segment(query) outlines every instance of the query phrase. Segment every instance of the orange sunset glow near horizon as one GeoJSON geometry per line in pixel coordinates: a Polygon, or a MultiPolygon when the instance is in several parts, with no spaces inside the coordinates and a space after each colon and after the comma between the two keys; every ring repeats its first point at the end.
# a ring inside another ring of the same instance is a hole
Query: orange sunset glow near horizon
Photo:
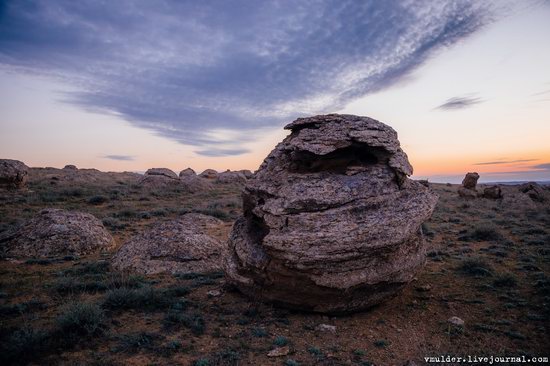
{"type": "Polygon", "coordinates": [[[549,2],[428,2],[387,4],[375,1],[370,8],[353,1],[330,13],[330,4],[319,3],[313,8],[296,9],[286,4],[243,5],[244,9],[213,9],[181,4],[172,13],[145,3],[140,11],[114,3],[113,9],[98,8],[92,3],[73,8],[68,1],[30,6],[10,1],[0,9],[0,158],[18,159],[33,167],[62,167],[67,164],[107,171],[143,171],[153,167],[166,167],[178,172],[184,168],[226,170],[257,169],[265,157],[288,133],[282,127],[296,118],[313,114],[344,113],[371,117],[394,127],[414,169],[413,178],[459,183],[466,172],[480,173],[480,182],[550,181],[550,21],[549,2]],[[243,16],[238,21],[228,15],[237,10],[243,16]]]}

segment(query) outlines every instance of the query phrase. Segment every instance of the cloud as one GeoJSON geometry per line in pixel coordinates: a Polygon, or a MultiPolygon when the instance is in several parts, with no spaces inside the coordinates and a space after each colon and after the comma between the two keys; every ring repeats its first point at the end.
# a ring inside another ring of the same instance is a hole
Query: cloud
{"type": "MultiPolygon", "coordinates": [[[[329,0],[290,2],[215,1],[211,2],[126,0],[109,2],[60,0],[53,2],[31,1],[4,1],[0,11],[0,64],[23,72],[45,74],[67,83],[72,91],[64,94],[63,101],[92,111],[115,114],[137,126],[186,144],[197,146],[199,154],[214,156],[244,153],[242,143],[253,140],[265,127],[276,127],[298,116],[337,110],[354,99],[388,87],[400,81],[437,51],[463,40],[492,20],[494,13],[491,3],[470,0],[434,2],[329,0]],[[209,133],[218,129],[238,131],[229,142],[209,133]]],[[[480,102],[477,98],[458,98],[441,105],[442,109],[460,108],[480,102]]]]}
{"type": "Polygon", "coordinates": [[[122,161],[131,161],[135,160],[135,158],[134,156],[122,155],[106,155],[102,158],[113,160],[122,161]]]}
{"type": "Polygon", "coordinates": [[[550,163],[545,163],[541,164],[535,165],[532,167],[537,170],[550,170],[550,163]]]}
{"type": "Polygon", "coordinates": [[[475,97],[471,97],[463,96],[461,97],[454,97],[449,99],[445,102],[437,107],[435,109],[448,110],[454,110],[467,108],[484,101],[482,99],[475,97]]]}
{"type": "Polygon", "coordinates": [[[504,161],[505,160],[499,161],[483,162],[472,164],[475,165],[490,165],[507,164],[518,163],[529,162],[539,160],[537,159],[518,159],[520,160],[516,160],[504,161]]]}

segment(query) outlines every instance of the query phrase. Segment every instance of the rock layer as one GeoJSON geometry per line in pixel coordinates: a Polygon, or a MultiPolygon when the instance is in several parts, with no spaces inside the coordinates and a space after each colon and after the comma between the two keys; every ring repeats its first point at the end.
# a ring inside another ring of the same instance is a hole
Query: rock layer
{"type": "Polygon", "coordinates": [[[13,233],[9,233],[0,239],[4,254],[16,257],[47,257],[69,255],[86,255],[110,249],[114,244],[113,238],[100,221],[92,215],[87,213],[57,209],[44,209],[25,223],[13,233]]]}
{"type": "Polygon", "coordinates": [[[421,225],[431,214],[437,201],[437,195],[427,187],[407,177],[412,174],[412,167],[400,147],[396,132],[390,126],[366,117],[335,114],[298,119],[285,127],[293,131],[267,157],[252,179],[248,180],[243,193],[243,215],[235,222],[229,241],[229,254],[225,267],[228,280],[244,293],[252,297],[278,303],[288,307],[321,312],[346,312],[360,310],[379,303],[395,293],[412,279],[425,261],[425,248],[422,237],[421,225]]]}

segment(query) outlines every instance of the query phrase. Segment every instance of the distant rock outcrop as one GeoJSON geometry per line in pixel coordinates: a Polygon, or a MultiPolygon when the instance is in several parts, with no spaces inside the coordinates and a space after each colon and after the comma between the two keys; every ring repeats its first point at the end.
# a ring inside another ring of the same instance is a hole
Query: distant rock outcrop
{"type": "Polygon", "coordinates": [[[249,296],[281,304],[289,307],[322,312],[346,312],[367,308],[389,298],[411,280],[425,262],[425,248],[420,225],[431,215],[437,201],[437,195],[427,187],[407,177],[412,174],[412,167],[401,148],[395,131],[387,125],[366,117],[333,114],[298,119],[284,128],[292,130],[291,134],[275,147],[252,178],[247,182],[243,195],[244,215],[235,222],[229,241],[229,254],[225,267],[228,281],[249,296]]]}
{"type": "Polygon", "coordinates": [[[145,230],[131,238],[122,246],[113,258],[112,263],[113,267],[118,270],[129,270],[144,274],[163,273],[209,272],[221,270],[222,260],[225,249],[224,244],[206,233],[209,228],[221,225],[221,221],[215,218],[200,214],[187,214],[181,219],[158,223],[149,229],[145,230]]]}
{"type": "Polygon", "coordinates": [[[178,175],[176,173],[169,169],[165,168],[151,168],[146,171],[145,175],[154,176],[162,176],[174,179],[178,179],[178,175]]]}
{"type": "Polygon", "coordinates": [[[57,209],[44,209],[13,232],[5,234],[0,240],[2,251],[5,255],[17,257],[47,257],[69,255],[82,255],[94,253],[110,249],[114,244],[113,238],[98,219],[92,215],[87,213],[57,209]]]}
{"type": "Polygon", "coordinates": [[[543,189],[538,183],[534,182],[528,182],[530,183],[525,183],[520,185],[518,188],[519,191],[529,196],[529,198],[535,202],[544,202],[545,200],[545,193],[543,189]]]}
{"type": "Polygon", "coordinates": [[[0,187],[11,189],[15,189],[23,187],[27,179],[29,168],[22,162],[17,160],[5,159],[0,159],[0,187]]]}
{"type": "Polygon", "coordinates": [[[462,186],[467,189],[475,190],[477,185],[477,182],[480,176],[477,172],[472,172],[474,173],[467,173],[465,177],[462,182],[462,186]]]}
{"type": "Polygon", "coordinates": [[[63,169],[66,170],[70,170],[75,171],[79,169],[74,165],[65,165],[63,169]]]}
{"type": "Polygon", "coordinates": [[[460,197],[467,198],[476,198],[478,195],[476,188],[478,179],[479,179],[479,175],[476,171],[472,173],[467,173],[465,177],[462,182],[462,186],[458,188],[458,193],[460,197]]]}
{"type": "Polygon", "coordinates": [[[187,168],[181,171],[180,170],[179,176],[180,178],[185,177],[196,176],[196,172],[192,169],[191,168],[187,168]]]}
{"type": "Polygon", "coordinates": [[[216,181],[220,183],[239,184],[244,184],[247,180],[247,178],[245,174],[239,171],[232,171],[228,170],[226,171],[218,174],[216,181]]]}
{"type": "Polygon", "coordinates": [[[212,169],[207,169],[198,175],[200,176],[200,177],[213,180],[217,178],[218,176],[218,172],[212,169]]]}

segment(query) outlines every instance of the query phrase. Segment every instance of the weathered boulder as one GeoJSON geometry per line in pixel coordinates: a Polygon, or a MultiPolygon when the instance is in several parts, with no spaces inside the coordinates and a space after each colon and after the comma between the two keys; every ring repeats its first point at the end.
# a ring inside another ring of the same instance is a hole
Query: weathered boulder
{"type": "Polygon", "coordinates": [[[218,174],[218,172],[212,169],[207,169],[198,175],[200,176],[200,177],[213,180],[217,178],[218,174]]]}
{"type": "Polygon", "coordinates": [[[462,182],[462,186],[458,188],[458,192],[459,196],[464,198],[471,199],[475,198],[479,195],[476,189],[477,182],[479,178],[479,174],[475,172],[471,173],[467,173],[465,177],[462,182]]]}
{"type": "Polygon", "coordinates": [[[520,185],[518,188],[519,191],[529,196],[529,198],[535,202],[544,202],[545,200],[545,193],[543,189],[540,185],[535,182],[528,182],[530,183],[525,183],[520,185]]]}
{"type": "Polygon", "coordinates": [[[486,198],[491,199],[499,199],[503,197],[501,188],[499,186],[495,185],[494,186],[486,187],[484,188],[482,197],[486,198]]]}
{"type": "Polygon", "coordinates": [[[425,263],[425,247],[422,236],[421,225],[431,214],[437,201],[437,195],[430,189],[407,177],[412,174],[412,167],[401,148],[395,131],[390,127],[372,118],[332,114],[298,119],[285,127],[292,131],[266,158],[253,178],[247,181],[243,194],[243,215],[234,224],[229,241],[229,253],[225,266],[228,281],[247,295],[293,308],[322,312],[346,312],[360,310],[379,303],[391,296],[413,279],[415,274],[425,263]]]}
{"type": "Polygon", "coordinates": [[[57,209],[44,209],[13,232],[8,233],[0,239],[2,250],[7,256],[22,257],[47,257],[69,255],[85,255],[107,250],[112,248],[114,241],[111,235],[97,218],[87,213],[57,209]]]}
{"type": "Polygon", "coordinates": [[[174,179],[178,179],[178,175],[176,173],[169,169],[165,168],[151,168],[146,171],[145,175],[152,176],[163,176],[174,179]]]}
{"type": "Polygon", "coordinates": [[[152,227],[139,233],[123,244],[112,260],[113,267],[118,270],[129,270],[143,274],[166,273],[183,273],[194,272],[201,273],[221,270],[223,256],[226,248],[223,242],[207,234],[208,229],[223,223],[214,217],[198,214],[186,214],[183,218],[170,221],[157,223],[152,227]]]}
{"type": "Polygon", "coordinates": [[[213,184],[211,180],[206,179],[202,178],[197,175],[184,175],[180,177],[180,181],[185,191],[192,193],[211,190],[213,189],[213,184]]]}
{"type": "Polygon", "coordinates": [[[459,196],[463,198],[469,199],[473,199],[477,197],[478,195],[477,190],[473,189],[463,188],[465,187],[460,186],[457,191],[459,196]]]}
{"type": "Polygon", "coordinates": [[[472,172],[474,173],[467,173],[465,177],[462,182],[462,186],[467,189],[475,190],[476,188],[477,182],[480,176],[477,172],[472,172]]]}
{"type": "Polygon", "coordinates": [[[181,178],[183,177],[196,176],[196,172],[192,169],[191,168],[187,168],[181,171],[180,170],[179,177],[181,178]]]}
{"type": "Polygon", "coordinates": [[[65,165],[63,169],[66,170],[68,170],[75,171],[79,169],[74,165],[72,165],[68,164],[70,165],[65,165]]]}
{"type": "Polygon", "coordinates": [[[239,184],[244,184],[247,180],[247,178],[244,173],[243,173],[239,171],[233,171],[227,170],[227,171],[219,173],[217,176],[216,181],[220,183],[239,184]]]}
{"type": "Polygon", "coordinates": [[[0,187],[11,189],[21,188],[25,183],[27,179],[28,173],[29,168],[22,162],[17,160],[5,159],[0,159],[0,187]]]}
{"type": "Polygon", "coordinates": [[[238,172],[242,173],[247,179],[248,179],[252,178],[254,174],[249,170],[243,169],[245,170],[239,170],[238,172]]]}
{"type": "Polygon", "coordinates": [[[145,188],[152,189],[160,189],[170,187],[175,188],[180,186],[180,182],[179,178],[177,174],[171,170],[166,168],[151,168],[146,171],[144,176],[139,180],[138,184],[145,188]]]}

